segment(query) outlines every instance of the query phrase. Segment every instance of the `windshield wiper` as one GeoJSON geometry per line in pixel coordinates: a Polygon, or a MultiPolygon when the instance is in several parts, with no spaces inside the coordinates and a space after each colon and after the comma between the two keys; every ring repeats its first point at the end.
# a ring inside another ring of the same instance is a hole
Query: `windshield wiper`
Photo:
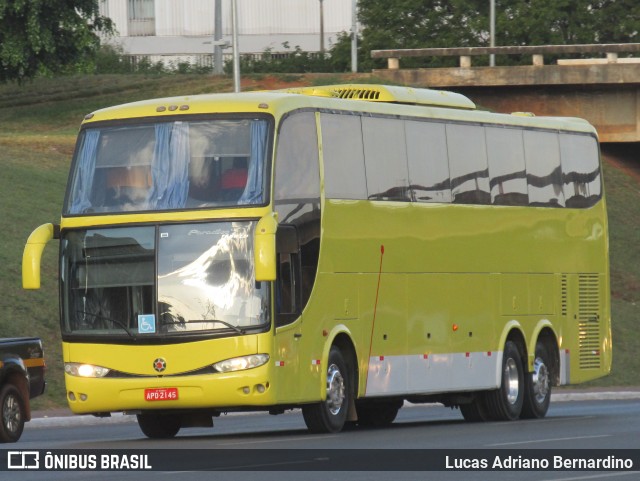
{"type": "Polygon", "coordinates": [[[75,312],[82,314],[86,316],[92,316],[99,319],[111,322],[124,330],[132,339],[136,339],[135,335],[129,330],[125,324],[118,320],[110,318],[97,314],[85,311],[79,310],[75,312]]]}
{"type": "Polygon", "coordinates": [[[245,329],[239,327],[228,322],[216,319],[205,319],[201,320],[188,320],[168,321],[160,322],[164,325],[170,324],[169,325],[181,324],[200,323],[218,323],[223,325],[228,328],[229,328],[242,335],[246,334],[245,329]]]}

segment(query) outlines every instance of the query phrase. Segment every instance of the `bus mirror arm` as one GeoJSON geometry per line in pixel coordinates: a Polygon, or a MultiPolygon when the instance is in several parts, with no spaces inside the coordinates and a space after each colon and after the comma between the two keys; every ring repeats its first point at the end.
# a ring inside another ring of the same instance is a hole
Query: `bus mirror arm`
{"type": "Polygon", "coordinates": [[[22,266],[22,280],[24,289],[39,289],[41,283],[40,279],[41,263],[42,254],[47,243],[54,238],[59,240],[60,234],[60,226],[48,223],[40,226],[33,231],[28,239],[23,253],[22,266]]]}
{"type": "Polygon", "coordinates": [[[274,281],[276,278],[276,234],[278,222],[276,213],[271,213],[262,217],[258,222],[256,229],[254,248],[254,260],[256,281],[274,281]]]}

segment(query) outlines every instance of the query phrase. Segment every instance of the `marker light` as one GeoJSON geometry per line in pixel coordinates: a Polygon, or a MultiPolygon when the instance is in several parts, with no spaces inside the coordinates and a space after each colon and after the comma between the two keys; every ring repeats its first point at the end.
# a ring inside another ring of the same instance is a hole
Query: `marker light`
{"type": "Polygon", "coordinates": [[[74,363],[65,363],[64,368],[66,373],[73,376],[92,378],[100,378],[106,376],[110,370],[106,368],[100,366],[96,366],[88,364],[74,363]]]}
{"type": "Polygon", "coordinates": [[[250,355],[229,359],[213,364],[213,367],[218,371],[223,373],[244,370],[258,367],[268,362],[269,358],[269,354],[254,354],[250,355]]]}

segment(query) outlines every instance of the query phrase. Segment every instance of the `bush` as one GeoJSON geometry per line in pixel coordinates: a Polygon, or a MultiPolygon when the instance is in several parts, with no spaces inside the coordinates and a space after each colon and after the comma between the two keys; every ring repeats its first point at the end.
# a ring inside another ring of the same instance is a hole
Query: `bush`
{"type": "Polygon", "coordinates": [[[112,74],[133,73],[133,67],[128,57],[124,55],[121,47],[107,44],[108,45],[101,45],[95,59],[95,64],[94,73],[99,74],[112,74]]]}
{"type": "MultiPolygon", "coordinates": [[[[248,55],[241,55],[240,60],[240,69],[242,73],[319,73],[334,72],[335,70],[331,55],[318,52],[308,52],[304,51],[297,45],[292,51],[288,41],[282,44],[284,52],[280,53],[274,53],[272,49],[266,49],[260,56],[248,55]]],[[[232,73],[233,69],[233,62],[229,60],[225,62],[224,72],[228,74],[232,73]]]]}
{"type": "MultiPolygon", "coordinates": [[[[303,51],[298,45],[293,50],[287,42],[282,44],[283,52],[275,52],[271,49],[266,49],[261,55],[240,55],[240,71],[247,74],[280,73],[300,74],[307,73],[332,73],[349,71],[351,67],[351,43],[349,34],[344,32],[338,36],[338,40],[327,53],[303,51]]],[[[93,72],[97,74],[116,74],[131,73],[154,74],[202,74],[211,73],[213,67],[197,65],[181,61],[165,63],[161,61],[153,62],[147,57],[135,57],[125,54],[121,47],[107,44],[101,46],[95,58],[93,72]]],[[[231,74],[233,70],[233,60],[226,60],[223,72],[231,74]]]]}

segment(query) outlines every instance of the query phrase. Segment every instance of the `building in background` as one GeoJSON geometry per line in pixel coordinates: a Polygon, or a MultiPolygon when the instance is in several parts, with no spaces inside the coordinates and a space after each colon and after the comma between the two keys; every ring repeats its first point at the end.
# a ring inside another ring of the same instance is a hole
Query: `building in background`
{"type": "MultiPolygon", "coordinates": [[[[185,62],[205,66],[212,65],[214,48],[215,0],[100,0],[100,13],[112,19],[117,32],[116,36],[105,40],[109,43],[120,46],[125,54],[135,59],[145,57],[154,62],[161,61],[166,64],[185,62]]],[[[348,0],[241,0],[237,2],[239,49],[240,54],[262,55],[267,49],[274,54],[289,52],[297,47],[307,52],[319,52],[323,47],[328,50],[335,43],[339,32],[350,32],[352,20],[352,2],[348,0]],[[324,34],[321,42],[321,16],[324,34]]],[[[231,0],[222,0],[222,39],[231,44],[232,29],[231,12],[231,0]]],[[[224,49],[225,59],[231,55],[232,49],[224,49]]]]}

